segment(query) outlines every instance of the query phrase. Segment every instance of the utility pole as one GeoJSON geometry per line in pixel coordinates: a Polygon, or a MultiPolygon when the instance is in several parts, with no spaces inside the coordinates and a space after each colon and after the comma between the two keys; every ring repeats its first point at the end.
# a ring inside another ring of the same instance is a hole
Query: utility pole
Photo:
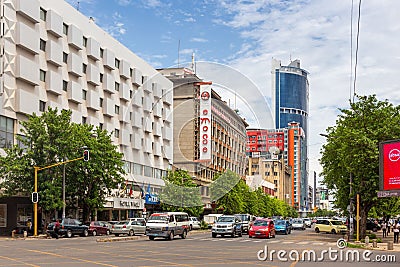
{"type": "Polygon", "coordinates": [[[349,228],[349,241],[353,239],[354,230],[353,215],[353,209],[352,192],[352,172],[350,172],[350,189],[349,196],[350,198],[349,213],[350,214],[349,219],[350,223],[349,228]]]}

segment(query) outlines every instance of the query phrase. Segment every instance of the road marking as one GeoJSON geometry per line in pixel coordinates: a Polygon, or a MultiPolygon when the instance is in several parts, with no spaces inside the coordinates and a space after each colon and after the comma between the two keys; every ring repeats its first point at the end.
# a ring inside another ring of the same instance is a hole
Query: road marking
{"type": "Polygon", "coordinates": [[[312,245],[324,245],[326,243],[312,243],[312,245]]]}
{"type": "Polygon", "coordinates": [[[253,240],[247,240],[249,239],[246,240],[244,239],[238,242],[251,242],[253,240]]]}
{"type": "Polygon", "coordinates": [[[255,240],[252,242],[257,243],[263,242],[263,240],[255,240]]]}
{"type": "Polygon", "coordinates": [[[275,243],[282,242],[278,240],[274,240],[272,241],[267,242],[270,243],[275,243]]]}
{"type": "Polygon", "coordinates": [[[303,241],[301,242],[296,243],[300,245],[309,244],[309,242],[307,241],[303,241]]]}
{"type": "Polygon", "coordinates": [[[0,258],[1,258],[11,261],[24,264],[25,265],[36,267],[39,267],[39,265],[30,264],[25,262],[21,261],[11,258],[3,256],[0,256],[0,258]]]}
{"type": "Polygon", "coordinates": [[[286,241],[282,242],[282,244],[291,244],[295,242],[292,241],[286,241]]]}

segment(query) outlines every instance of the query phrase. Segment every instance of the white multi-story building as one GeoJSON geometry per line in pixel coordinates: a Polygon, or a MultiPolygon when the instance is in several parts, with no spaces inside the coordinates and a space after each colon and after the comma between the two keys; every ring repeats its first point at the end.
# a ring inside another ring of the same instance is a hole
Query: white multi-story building
{"type": "MultiPolygon", "coordinates": [[[[28,114],[44,112],[49,107],[72,110],[72,121],[76,123],[86,123],[101,127],[113,133],[113,141],[124,155],[124,159],[128,173],[125,177],[129,184],[144,185],[153,192],[163,185],[162,175],[172,165],[173,155],[173,136],[172,122],[173,84],[156,70],[96,25],[93,19],[87,18],[63,0],[1,0],[0,81],[0,149],[15,143],[15,135],[21,131],[19,121],[26,119],[28,114]]],[[[145,207],[144,201],[138,198],[140,189],[130,197],[118,194],[110,196],[106,205],[110,219],[118,219],[129,216],[145,207]]]]}

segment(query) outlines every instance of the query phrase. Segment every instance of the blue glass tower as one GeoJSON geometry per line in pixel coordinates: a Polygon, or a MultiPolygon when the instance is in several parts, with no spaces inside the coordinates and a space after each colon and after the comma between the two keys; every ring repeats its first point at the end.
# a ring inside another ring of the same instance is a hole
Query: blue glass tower
{"type": "Polygon", "coordinates": [[[309,91],[308,72],[300,68],[300,60],[293,60],[288,66],[282,66],[280,60],[272,59],[272,107],[274,122],[276,129],[287,128],[290,123],[297,122],[304,132],[304,142],[301,143],[298,158],[300,159],[299,169],[297,171],[300,177],[293,177],[295,183],[300,182],[300,194],[295,196],[297,205],[299,211],[307,211],[308,187],[308,154],[307,149],[308,145],[308,118],[309,96],[309,91]]]}

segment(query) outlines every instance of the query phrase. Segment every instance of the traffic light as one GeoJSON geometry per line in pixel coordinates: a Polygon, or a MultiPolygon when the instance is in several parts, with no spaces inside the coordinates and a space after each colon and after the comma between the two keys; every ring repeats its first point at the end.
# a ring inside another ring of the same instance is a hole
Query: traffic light
{"type": "Polygon", "coordinates": [[[83,155],[84,162],[85,160],[86,162],[89,161],[89,150],[84,150],[83,155]]]}
{"type": "Polygon", "coordinates": [[[33,192],[32,195],[32,201],[33,203],[37,203],[38,201],[38,192],[33,192]]]}

